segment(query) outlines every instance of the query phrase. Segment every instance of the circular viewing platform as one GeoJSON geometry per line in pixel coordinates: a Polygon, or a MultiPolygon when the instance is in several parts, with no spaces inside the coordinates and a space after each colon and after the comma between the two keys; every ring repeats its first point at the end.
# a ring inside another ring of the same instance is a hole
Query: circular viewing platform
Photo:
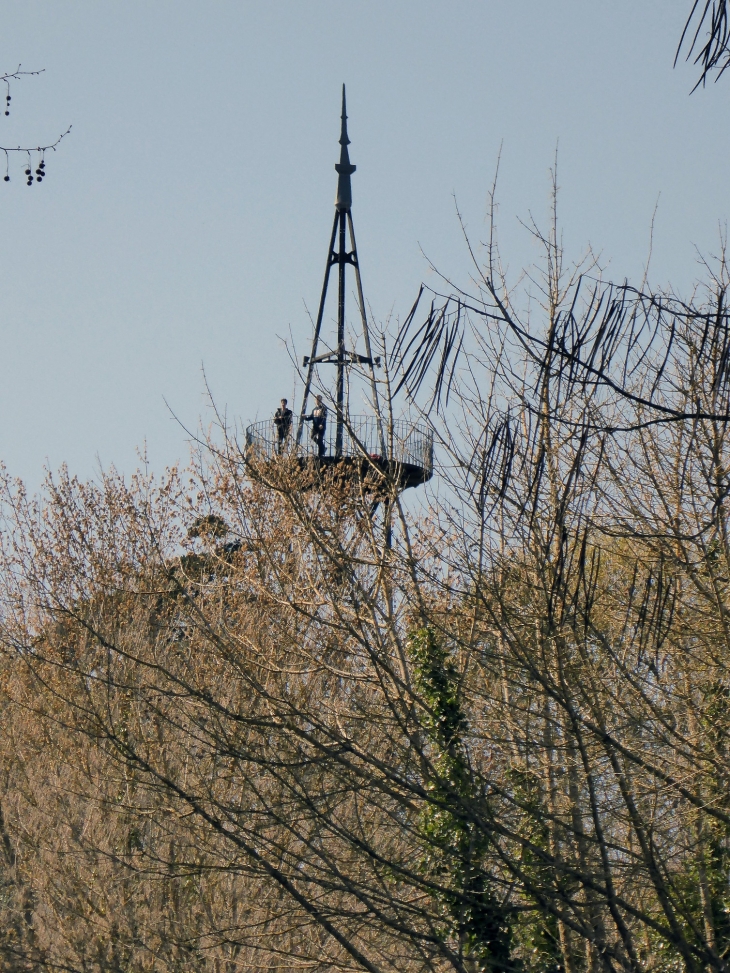
{"type": "Polygon", "coordinates": [[[328,422],[323,441],[324,450],[320,454],[319,445],[312,437],[312,423],[293,416],[289,433],[282,441],[273,419],[251,424],[246,429],[246,460],[253,468],[285,458],[296,461],[301,468],[317,468],[365,480],[369,474],[378,471],[388,476],[397,478],[400,488],[406,488],[427,482],[433,476],[433,432],[424,426],[402,419],[389,423],[370,416],[350,416],[340,428],[340,442],[336,420],[328,422]]]}

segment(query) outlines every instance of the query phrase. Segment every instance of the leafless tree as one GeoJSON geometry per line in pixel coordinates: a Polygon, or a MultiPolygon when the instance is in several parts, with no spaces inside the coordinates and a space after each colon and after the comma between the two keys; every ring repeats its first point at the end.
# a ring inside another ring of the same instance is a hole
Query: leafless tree
{"type": "MultiPolygon", "coordinates": [[[[27,185],[41,184],[46,175],[46,154],[56,151],[59,144],[72,131],[70,126],[52,142],[44,145],[8,146],[0,145],[0,152],[4,153],[5,159],[5,173],[3,178],[6,183],[11,181],[9,164],[11,154],[17,154],[25,159],[24,175],[27,185]]],[[[30,71],[21,70],[21,64],[13,71],[0,74],[0,84],[5,83],[4,116],[10,116],[12,98],[11,91],[11,82],[19,80],[24,77],[37,76],[43,73],[45,69],[30,71]]]]}
{"type": "Polygon", "coordinates": [[[544,254],[542,270],[509,287],[492,228],[483,259],[474,254],[473,289],[422,295],[397,336],[381,349],[387,366],[386,424],[400,394],[431,424],[438,441],[439,472],[428,504],[408,504],[390,473],[375,465],[361,477],[332,477],[284,456],[256,462],[222,422],[186,473],[82,483],[62,472],[36,500],[5,478],[0,538],[2,698],[11,731],[2,742],[2,842],[8,864],[1,952],[9,969],[241,970],[500,971],[726,970],[730,942],[728,760],[728,404],[730,348],[724,252],[690,299],[605,283],[591,255],[575,268],[565,265],[555,218],[546,232],[531,226],[544,254]]]}

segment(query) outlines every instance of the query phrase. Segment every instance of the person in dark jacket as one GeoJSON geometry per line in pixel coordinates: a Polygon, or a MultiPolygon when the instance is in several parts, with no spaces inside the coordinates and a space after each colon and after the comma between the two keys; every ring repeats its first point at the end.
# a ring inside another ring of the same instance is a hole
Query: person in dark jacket
{"type": "Polygon", "coordinates": [[[283,450],[285,441],[289,436],[291,429],[293,412],[287,407],[287,399],[283,398],[279,407],[274,414],[274,423],[276,427],[278,440],[277,443],[277,451],[280,455],[283,450]]]}
{"type": "Polygon", "coordinates": [[[324,403],[321,395],[316,395],[316,403],[311,414],[305,417],[305,419],[312,422],[311,438],[316,442],[318,450],[318,455],[321,459],[325,454],[325,448],[324,441],[327,419],[327,409],[324,403]]]}

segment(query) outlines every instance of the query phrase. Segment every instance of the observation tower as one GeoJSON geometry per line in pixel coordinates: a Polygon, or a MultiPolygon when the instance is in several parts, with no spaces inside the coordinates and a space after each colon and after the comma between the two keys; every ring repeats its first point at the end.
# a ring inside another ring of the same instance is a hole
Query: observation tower
{"type": "Polygon", "coordinates": [[[246,427],[246,463],[252,472],[263,471],[272,464],[291,463],[315,474],[315,480],[328,475],[339,480],[354,478],[367,485],[386,480],[401,489],[428,482],[433,472],[433,434],[426,426],[405,419],[391,420],[381,409],[376,372],[381,366],[381,358],[373,356],[353,224],[351,177],[356,169],[349,159],[345,89],[343,84],[339,164],[334,165],[338,175],[334,217],[310,355],[303,358],[304,389],[299,413],[290,415],[284,423],[273,415],[276,403],[272,403],[272,418],[246,427]],[[336,334],[328,335],[323,327],[331,273],[337,267],[336,334]],[[354,276],[357,323],[349,328],[352,344],[348,347],[346,309],[348,270],[354,276]],[[371,414],[352,414],[350,407],[351,390],[357,386],[370,400],[371,414]],[[332,373],[327,366],[334,366],[334,389],[331,385],[332,373]]]}

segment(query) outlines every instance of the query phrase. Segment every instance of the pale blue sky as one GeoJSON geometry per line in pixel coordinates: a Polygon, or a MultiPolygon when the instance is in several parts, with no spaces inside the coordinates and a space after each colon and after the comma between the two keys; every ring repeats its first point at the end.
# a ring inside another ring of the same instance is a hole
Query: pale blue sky
{"type": "Polygon", "coordinates": [[[153,468],[187,457],[185,437],[163,400],[190,426],[206,413],[201,365],[220,405],[244,419],[266,416],[292,387],[293,371],[278,336],[291,330],[303,348],[310,328],[304,305],[316,308],[332,216],[341,82],[347,82],[355,219],[366,295],[377,318],[406,312],[428,270],[419,247],[447,272],[459,275],[468,266],[454,212],[454,193],[476,239],[483,233],[486,193],[503,142],[499,217],[504,254],[514,270],[537,255],[517,217],[547,216],[549,167],[559,139],[562,223],[569,254],[576,255],[590,240],[617,278],[640,278],[647,251],[651,216],[660,195],[652,265],[654,282],[688,289],[697,271],[695,249],[716,250],[718,226],[728,215],[730,77],[689,97],[696,73],[689,67],[671,68],[689,0],[308,0],[22,0],[7,0],[3,7],[1,67],[47,68],[44,76],[14,84],[11,118],[0,117],[1,144],[50,141],[71,122],[74,131],[50,160],[44,185],[26,187],[17,160],[11,160],[12,182],[0,186],[3,226],[0,268],[0,456],[11,471],[37,486],[45,462],[89,476],[97,459],[130,473],[145,439],[153,468]]]}

